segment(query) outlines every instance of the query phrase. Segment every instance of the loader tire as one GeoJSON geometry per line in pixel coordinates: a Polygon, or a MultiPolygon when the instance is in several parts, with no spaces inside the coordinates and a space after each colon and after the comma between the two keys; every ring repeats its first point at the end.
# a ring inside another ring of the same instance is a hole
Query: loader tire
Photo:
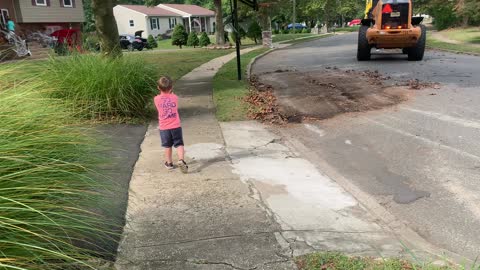
{"type": "Polygon", "coordinates": [[[408,49],[408,60],[411,61],[419,61],[423,60],[426,43],[426,28],[424,25],[420,25],[421,31],[421,35],[418,41],[417,42],[416,46],[413,47],[408,49]]]}
{"type": "Polygon", "coordinates": [[[359,30],[358,41],[357,56],[357,60],[360,61],[366,61],[370,60],[371,56],[371,46],[368,42],[367,35],[367,30],[370,28],[367,26],[361,26],[359,30]]]}

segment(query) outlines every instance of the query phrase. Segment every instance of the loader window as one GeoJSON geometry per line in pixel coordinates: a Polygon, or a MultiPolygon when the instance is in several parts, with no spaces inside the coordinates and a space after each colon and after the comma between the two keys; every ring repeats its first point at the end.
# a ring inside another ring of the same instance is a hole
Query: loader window
{"type": "Polygon", "coordinates": [[[382,29],[404,29],[408,28],[409,4],[385,4],[382,8],[382,29]]]}

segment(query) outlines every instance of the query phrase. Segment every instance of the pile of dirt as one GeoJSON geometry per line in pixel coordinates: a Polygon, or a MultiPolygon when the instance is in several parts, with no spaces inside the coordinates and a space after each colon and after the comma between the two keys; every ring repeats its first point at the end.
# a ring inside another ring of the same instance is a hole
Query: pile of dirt
{"type": "Polygon", "coordinates": [[[440,85],[438,83],[426,82],[419,81],[418,79],[413,79],[411,80],[410,80],[404,85],[409,87],[409,89],[414,90],[419,90],[428,88],[439,89],[440,87],[440,85]]]}
{"type": "Polygon", "coordinates": [[[252,105],[249,114],[252,119],[267,121],[273,123],[300,122],[304,119],[326,119],[342,113],[374,110],[397,104],[407,99],[407,94],[404,87],[398,87],[386,86],[383,82],[391,78],[382,75],[377,71],[367,71],[359,72],[351,70],[342,71],[332,67],[321,71],[307,72],[285,71],[261,74],[260,77],[252,79],[252,88],[254,89],[246,99],[252,105]]]}

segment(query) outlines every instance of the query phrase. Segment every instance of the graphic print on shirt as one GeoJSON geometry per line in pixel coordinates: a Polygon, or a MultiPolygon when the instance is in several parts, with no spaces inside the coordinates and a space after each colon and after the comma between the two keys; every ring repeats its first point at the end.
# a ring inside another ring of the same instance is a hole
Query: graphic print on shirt
{"type": "Polygon", "coordinates": [[[163,98],[161,101],[160,107],[161,109],[160,117],[162,120],[171,119],[173,118],[174,120],[177,116],[177,114],[175,109],[176,107],[176,103],[174,102],[169,98],[163,98]]]}

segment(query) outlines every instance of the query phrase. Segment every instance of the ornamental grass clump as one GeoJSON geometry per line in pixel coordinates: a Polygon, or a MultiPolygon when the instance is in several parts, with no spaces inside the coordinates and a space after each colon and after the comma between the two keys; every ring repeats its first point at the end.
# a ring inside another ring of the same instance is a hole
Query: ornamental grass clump
{"type": "MultiPolygon", "coordinates": [[[[107,228],[109,226],[100,214],[105,203],[100,193],[108,188],[108,184],[93,170],[100,160],[92,154],[98,151],[97,142],[87,129],[79,127],[71,113],[65,109],[63,102],[48,97],[49,86],[34,78],[13,83],[0,81],[0,260],[0,269],[18,269],[41,270],[96,269],[88,263],[99,256],[106,256],[98,243],[110,241],[113,235],[107,228]]],[[[9,75],[4,69],[0,74],[0,78],[9,75]]]]}
{"type": "Polygon", "coordinates": [[[54,86],[55,90],[50,97],[63,99],[68,107],[84,118],[106,120],[104,119],[144,118],[149,115],[149,109],[147,105],[156,93],[155,84],[156,74],[151,64],[147,64],[145,60],[135,55],[127,56],[116,59],[110,59],[91,54],[89,55],[76,55],[66,58],[51,58],[47,63],[41,77],[44,82],[54,86]]]}

